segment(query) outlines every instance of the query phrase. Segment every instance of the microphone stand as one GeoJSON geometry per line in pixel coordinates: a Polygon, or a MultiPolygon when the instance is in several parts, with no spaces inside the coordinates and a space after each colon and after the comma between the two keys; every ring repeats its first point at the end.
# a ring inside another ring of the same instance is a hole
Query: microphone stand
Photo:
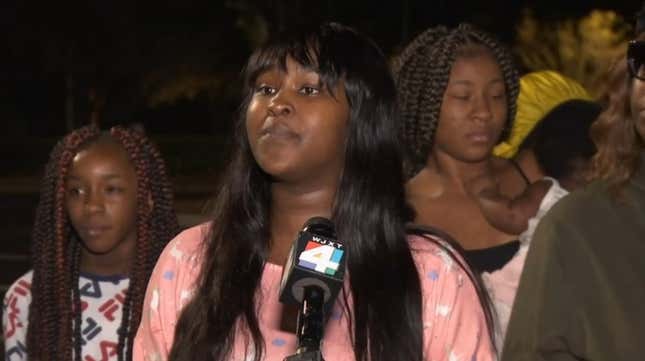
{"type": "Polygon", "coordinates": [[[313,285],[304,287],[304,295],[297,321],[297,329],[298,347],[295,354],[285,358],[284,361],[324,361],[320,349],[320,345],[324,330],[324,314],[323,310],[325,293],[321,287],[313,285]]]}

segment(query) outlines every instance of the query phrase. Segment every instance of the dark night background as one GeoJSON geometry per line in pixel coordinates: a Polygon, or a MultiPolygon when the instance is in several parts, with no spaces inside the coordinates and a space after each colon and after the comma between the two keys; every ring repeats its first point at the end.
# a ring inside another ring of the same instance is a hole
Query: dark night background
{"type": "Polygon", "coordinates": [[[85,1],[75,0],[60,2],[5,0],[0,9],[4,54],[0,59],[2,88],[0,113],[3,119],[2,134],[12,137],[39,137],[64,134],[67,128],[88,123],[92,109],[98,110],[102,123],[138,121],[153,135],[224,134],[237,104],[237,75],[247,56],[266,34],[296,25],[324,20],[335,20],[351,25],[371,35],[390,55],[425,28],[438,24],[454,25],[460,21],[472,22],[493,33],[509,45],[514,43],[516,26],[523,9],[532,9],[537,18],[544,21],[583,16],[592,9],[612,9],[630,21],[639,1],[478,1],[474,0],[450,1],[331,1],[258,0],[164,1],[85,1]],[[70,108],[74,118],[69,120],[70,108]]]}
{"type": "Polygon", "coordinates": [[[226,158],[230,136],[230,127],[238,102],[238,75],[250,51],[271,33],[298,25],[327,20],[342,22],[370,35],[391,56],[422,31],[437,24],[454,25],[463,21],[471,22],[492,33],[512,48],[517,40],[517,27],[523,14],[530,11],[547,32],[551,25],[567,19],[579,19],[594,9],[614,11],[629,24],[641,4],[639,0],[586,1],[552,0],[516,1],[488,0],[399,0],[395,1],[337,0],[302,1],[290,0],[201,0],[61,1],[1,0],[0,5],[0,183],[0,296],[9,284],[29,268],[28,248],[33,213],[38,200],[39,178],[52,146],[68,130],[94,121],[106,126],[116,123],[137,123],[144,126],[147,132],[160,147],[175,182],[177,209],[183,226],[200,221],[206,200],[214,190],[214,181],[226,158]]]}

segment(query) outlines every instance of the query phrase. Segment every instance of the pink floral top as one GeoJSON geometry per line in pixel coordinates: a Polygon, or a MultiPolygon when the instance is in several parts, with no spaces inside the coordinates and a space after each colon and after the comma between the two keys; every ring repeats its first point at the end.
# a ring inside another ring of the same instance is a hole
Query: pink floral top
{"type": "MultiPolygon", "coordinates": [[[[483,313],[474,287],[467,275],[446,250],[422,237],[412,236],[409,241],[420,276],[423,298],[424,360],[473,361],[495,360],[495,356],[483,313]]],[[[208,225],[200,225],[184,231],[170,242],[160,257],[149,282],[140,326],[134,342],[134,361],[159,361],[166,360],[172,345],[175,325],[182,309],[191,298],[194,288],[194,283],[200,269],[201,243],[208,230],[208,225]]],[[[282,306],[278,299],[282,267],[267,262],[262,277],[258,309],[260,328],[265,340],[265,361],[281,361],[296,351],[296,334],[280,330],[280,318],[282,306]]],[[[343,298],[339,296],[326,327],[321,350],[326,360],[344,361],[355,360],[343,298]]],[[[252,348],[247,348],[242,337],[237,337],[229,360],[234,361],[252,360],[252,348]]]]}

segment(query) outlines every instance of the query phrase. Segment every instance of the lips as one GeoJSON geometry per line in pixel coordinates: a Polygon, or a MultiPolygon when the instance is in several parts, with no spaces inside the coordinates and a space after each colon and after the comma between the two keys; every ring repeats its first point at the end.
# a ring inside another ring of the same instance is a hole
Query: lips
{"type": "Polygon", "coordinates": [[[490,133],[482,131],[478,131],[474,132],[471,132],[467,134],[466,133],[466,138],[470,141],[476,143],[489,143],[491,142],[491,138],[490,133]]]}
{"type": "Polygon", "coordinates": [[[261,130],[260,135],[261,138],[268,139],[289,140],[298,138],[298,134],[294,132],[285,125],[279,122],[277,123],[272,123],[261,130]]]}
{"type": "Polygon", "coordinates": [[[108,232],[111,228],[110,226],[104,225],[89,225],[91,226],[86,226],[82,228],[84,234],[85,234],[89,237],[94,238],[99,237],[104,234],[108,232]]]}

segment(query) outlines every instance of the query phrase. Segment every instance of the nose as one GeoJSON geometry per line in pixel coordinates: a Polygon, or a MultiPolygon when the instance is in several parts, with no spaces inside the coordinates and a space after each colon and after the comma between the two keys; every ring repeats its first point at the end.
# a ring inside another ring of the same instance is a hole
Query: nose
{"type": "Polygon", "coordinates": [[[483,96],[479,96],[475,101],[473,114],[475,120],[479,122],[485,122],[489,121],[492,117],[491,107],[490,100],[483,96]]]}
{"type": "Polygon", "coordinates": [[[294,108],[292,104],[286,95],[284,90],[279,90],[271,100],[269,104],[268,110],[270,115],[275,116],[287,116],[293,113],[294,108]]]}
{"type": "Polygon", "coordinates": [[[104,198],[102,193],[96,190],[87,193],[85,200],[84,205],[87,211],[91,213],[100,212],[104,210],[104,198]]]}

